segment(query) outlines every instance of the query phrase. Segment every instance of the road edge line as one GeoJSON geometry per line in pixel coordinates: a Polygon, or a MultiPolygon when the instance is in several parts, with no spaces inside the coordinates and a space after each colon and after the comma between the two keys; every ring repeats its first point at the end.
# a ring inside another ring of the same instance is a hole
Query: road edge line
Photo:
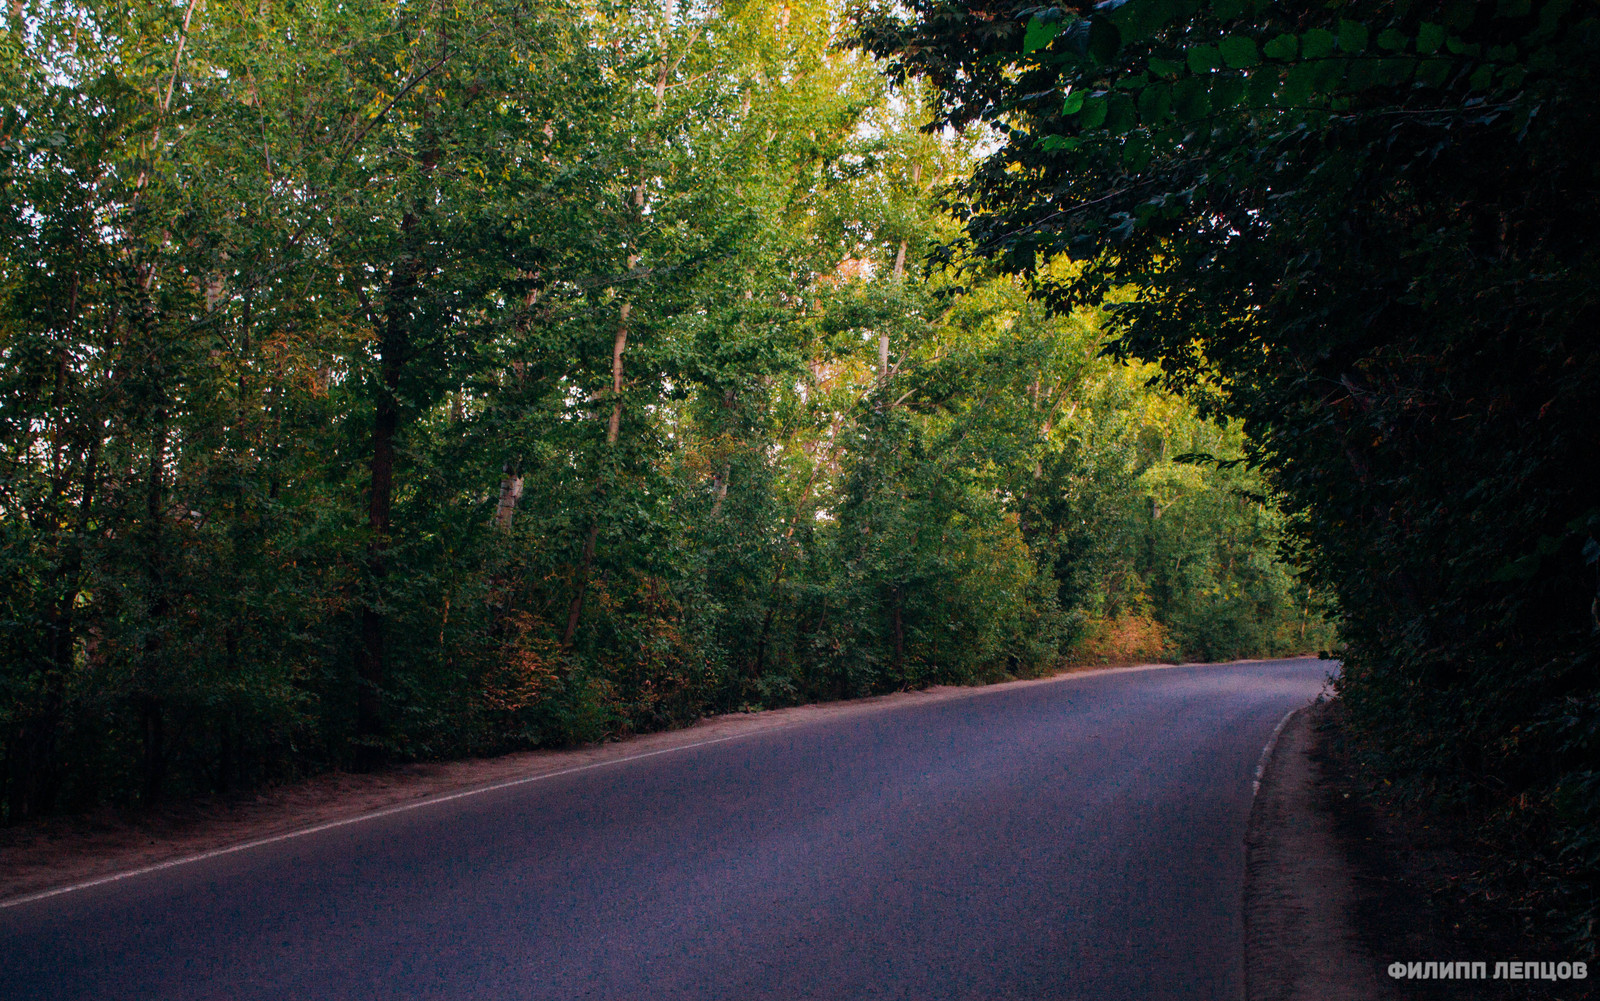
{"type": "MultiPolygon", "coordinates": [[[[733,734],[502,781],[399,804],[263,838],[259,838],[48,889],[0,900],[0,911],[140,876],[423,808],[591,770],[785,730],[813,722],[804,718],[733,734]]],[[[1248,659],[1213,663],[1201,662],[1140,664],[1064,671],[1053,675],[978,686],[951,686],[954,690],[944,694],[947,699],[997,693],[1013,686],[1031,686],[1103,675],[1201,667],[1224,667],[1255,663],[1280,663],[1305,657],[1248,659]]],[[[1289,718],[1285,717],[1277,726],[1256,769],[1255,790],[1259,788],[1264,762],[1289,718]]],[[[872,708],[873,699],[863,699],[862,709],[872,708]]]]}
{"type": "Polygon", "coordinates": [[[549,772],[506,780],[488,785],[396,805],[300,829],[219,848],[0,901],[0,909],[6,909],[147,874],[286,841],[297,838],[449,802],[582,772],[788,729],[799,724],[791,723],[585,764],[549,772]]]}
{"type": "Polygon", "coordinates": [[[1277,724],[1262,749],[1254,771],[1252,783],[1252,799],[1259,795],[1261,784],[1273,753],[1284,729],[1295,714],[1303,711],[1318,703],[1314,700],[1307,705],[1292,709],[1283,716],[1277,724]]]}

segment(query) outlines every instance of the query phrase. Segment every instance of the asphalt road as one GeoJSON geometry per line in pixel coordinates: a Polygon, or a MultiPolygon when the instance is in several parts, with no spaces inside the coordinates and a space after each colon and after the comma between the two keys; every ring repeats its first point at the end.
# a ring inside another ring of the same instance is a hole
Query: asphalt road
{"type": "Polygon", "coordinates": [[[1100,999],[1235,999],[1240,995],[1243,847],[1254,770],[1263,745],[1284,713],[1313,699],[1333,664],[1305,660],[1084,675],[854,713],[601,767],[383,817],[0,910],[0,997],[35,999],[626,999],[1100,999]]]}

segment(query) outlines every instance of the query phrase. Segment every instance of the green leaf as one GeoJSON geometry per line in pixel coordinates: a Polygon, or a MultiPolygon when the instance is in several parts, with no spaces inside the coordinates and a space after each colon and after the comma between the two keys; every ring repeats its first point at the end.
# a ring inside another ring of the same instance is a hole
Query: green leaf
{"type": "Polygon", "coordinates": [[[1254,108],[1264,109],[1273,107],[1277,103],[1275,96],[1278,81],[1276,73],[1266,72],[1258,72],[1250,76],[1248,82],[1248,98],[1250,106],[1254,108]]]}
{"type": "Polygon", "coordinates": [[[1085,100],[1079,119],[1079,123],[1082,128],[1089,129],[1098,128],[1104,124],[1108,115],[1108,103],[1104,97],[1092,96],[1085,100]]]}
{"type": "Polygon", "coordinates": [[[1439,87],[1443,86],[1453,65],[1449,59],[1431,59],[1425,61],[1418,67],[1416,76],[1417,80],[1430,87],[1439,87]]]}
{"type": "Polygon", "coordinates": [[[1178,81],[1173,88],[1173,106],[1179,119],[1185,121],[1192,121],[1206,117],[1210,113],[1211,103],[1209,91],[1204,81],[1191,77],[1178,81]]]}
{"type": "Polygon", "coordinates": [[[1123,161],[1126,168],[1130,171],[1136,173],[1144,170],[1149,163],[1152,153],[1152,148],[1148,136],[1142,132],[1137,132],[1129,136],[1123,148],[1123,161]]]}
{"type": "Polygon", "coordinates": [[[1335,91],[1344,75],[1344,65],[1342,61],[1330,59],[1308,64],[1314,68],[1313,92],[1319,94],[1325,99],[1330,101],[1334,99],[1335,91]]]}
{"type": "Polygon", "coordinates": [[[1312,96],[1321,75],[1322,64],[1302,63],[1291,68],[1286,75],[1281,97],[1284,104],[1294,107],[1304,107],[1313,103],[1312,96]]]}
{"type": "Polygon", "coordinates": [[[1329,31],[1319,28],[1314,28],[1303,33],[1300,37],[1300,47],[1303,57],[1307,59],[1321,59],[1331,54],[1335,44],[1335,36],[1329,31]]]}
{"type": "Polygon", "coordinates": [[[1230,36],[1219,42],[1218,49],[1225,64],[1231,68],[1240,69],[1251,67],[1259,63],[1260,59],[1255,40],[1242,36],[1230,36]]]}
{"type": "Polygon", "coordinates": [[[1475,0],[1454,0],[1447,7],[1442,19],[1447,26],[1458,31],[1467,29],[1474,23],[1479,5],[1475,0]]]}
{"type": "Polygon", "coordinates": [[[1444,26],[1424,21],[1419,27],[1417,36],[1416,47],[1417,52],[1424,55],[1436,52],[1444,43],[1446,33],[1444,26]]]}
{"type": "Polygon", "coordinates": [[[1338,27],[1338,41],[1340,49],[1347,54],[1353,55],[1361,53],[1367,48],[1369,37],[1368,27],[1361,23],[1347,20],[1341,20],[1338,27]]]}
{"type": "Polygon", "coordinates": [[[1168,84],[1157,83],[1147,86],[1140,94],[1137,103],[1140,119],[1148,125],[1158,125],[1167,115],[1172,105],[1172,89],[1168,84]]]}
{"type": "Polygon", "coordinates": [[[1088,41],[1088,55],[1100,65],[1107,65],[1114,61],[1122,43],[1120,31],[1114,23],[1104,18],[1097,18],[1092,22],[1088,41]]]}
{"type": "Polygon", "coordinates": [[[1080,139],[1055,135],[1048,135],[1038,141],[1039,148],[1046,151],[1072,151],[1078,149],[1082,144],[1080,139]]]}
{"type": "Polygon", "coordinates": [[[1079,89],[1068,92],[1063,102],[1062,114],[1066,116],[1074,115],[1083,108],[1085,101],[1085,93],[1079,89]]]}
{"type": "Polygon", "coordinates": [[[1243,99],[1245,87],[1243,79],[1236,75],[1229,74],[1216,77],[1210,89],[1210,102],[1215,109],[1223,109],[1235,106],[1243,99]]]}
{"type": "Polygon", "coordinates": [[[1281,61],[1294,60],[1299,48],[1298,40],[1294,34],[1280,34],[1263,46],[1263,54],[1268,58],[1281,61]]]}
{"type": "Polygon", "coordinates": [[[1548,34],[1555,31],[1559,25],[1559,21],[1571,8],[1572,0],[1548,0],[1541,6],[1537,34],[1548,34]]]}
{"type": "Polygon", "coordinates": [[[1062,30],[1062,22],[1058,20],[1044,21],[1036,15],[1029,20],[1026,28],[1023,43],[1023,53],[1030,53],[1043,48],[1062,30]]]}
{"type": "Polygon", "coordinates": [[[1346,86],[1350,89],[1356,91],[1365,90],[1375,85],[1377,81],[1377,66],[1375,60],[1366,59],[1350,61],[1345,77],[1346,86]]]}
{"type": "Polygon", "coordinates": [[[1133,101],[1128,95],[1117,93],[1110,98],[1105,126],[1108,131],[1114,134],[1122,134],[1131,130],[1136,124],[1136,109],[1133,101]]]}
{"type": "Polygon", "coordinates": [[[1178,13],[1178,3],[1174,0],[1129,0],[1111,11],[1109,18],[1117,27],[1124,42],[1136,42],[1145,40],[1158,31],[1178,13]]]}
{"type": "Polygon", "coordinates": [[[1387,85],[1398,85],[1408,81],[1419,64],[1417,60],[1409,58],[1390,58],[1379,61],[1379,76],[1387,85]]]}
{"type": "Polygon", "coordinates": [[[1380,48],[1390,51],[1403,51],[1408,43],[1407,37],[1397,29],[1387,28],[1377,35],[1377,44],[1380,48]]]}
{"type": "Polygon", "coordinates": [[[1183,64],[1155,57],[1151,57],[1148,61],[1148,67],[1151,74],[1169,79],[1176,77],[1182,73],[1184,68],[1183,64]]]}
{"type": "Polygon", "coordinates": [[[1197,74],[1202,74],[1220,68],[1222,64],[1220,54],[1215,46],[1207,45],[1190,46],[1186,51],[1186,60],[1191,72],[1197,74]]]}

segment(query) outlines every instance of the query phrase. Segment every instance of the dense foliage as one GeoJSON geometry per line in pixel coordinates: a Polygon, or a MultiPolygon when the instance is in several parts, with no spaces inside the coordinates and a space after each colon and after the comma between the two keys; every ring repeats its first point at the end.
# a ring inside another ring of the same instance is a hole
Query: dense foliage
{"type": "Polygon", "coordinates": [[[921,135],[917,90],[893,91],[870,57],[842,49],[829,6],[753,2],[727,10],[491,0],[122,3],[11,3],[0,47],[0,802],[4,817],[231,789],[319,768],[583,740],[687,722],[704,713],[1036,672],[1072,657],[1225,656],[1311,650],[1327,640],[1318,600],[1276,555],[1283,520],[1250,471],[1178,464],[1182,453],[1240,454],[1242,439],[1102,355],[1099,312],[1049,313],[1012,278],[914,266],[951,232],[933,194],[971,164],[956,141],[921,135]]]}
{"type": "Polygon", "coordinates": [[[1002,139],[954,200],[972,251],[1034,281],[1037,294],[1061,313],[1119,296],[1108,311],[1115,352],[1160,363],[1164,384],[1247,426],[1249,457],[1281,495],[1318,581],[1336,594],[1344,619],[1343,698],[1391,778],[1487,819],[1515,858],[1545,869],[1531,905],[1573,915],[1592,946],[1600,860],[1600,541],[1600,355],[1596,226],[1600,219],[1600,118],[1593,103],[1600,27],[1593,4],[1550,1],[1273,4],[1251,0],[1125,0],[1093,5],[915,0],[861,11],[860,44],[889,60],[901,78],[929,79],[939,90],[937,125],[988,124],[1002,139]],[[1081,262],[1075,270],[1046,265],[1060,254],[1081,262]]]}

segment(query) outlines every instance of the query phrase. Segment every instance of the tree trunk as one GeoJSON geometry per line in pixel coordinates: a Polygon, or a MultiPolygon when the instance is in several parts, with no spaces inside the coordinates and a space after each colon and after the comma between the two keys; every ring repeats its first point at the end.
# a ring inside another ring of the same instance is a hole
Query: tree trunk
{"type": "MultiPolygon", "coordinates": [[[[631,312],[631,303],[625,302],[621,305],[619,324],[615,335],[612,356],[612,368],[613,382],[612,386],[613,406],[609,420],[606,440],[608,447],[614,446],[619,436],[623,402],[624,374],[623,355],[628,341],[628,323],[631,312]]],[[[630,257],[630,269],[638,258],[630,257]]]]}
{"type": "MultiPolygon", "coordinates": [[[[623,404],[624,372],[624,354],[628,340],[631,303],[621,304],[618,327],[615,334],[612,356],[612,386],[613,406],[608,420],[606,442],[608,451],[614,449],[619,437],[623,404]]],[[[570,647],[574,640],[581,617],[583,603],[596,549],[599,527],[598,515],[592,521],[581,555],[575,591],[571,600],[562,642],[563,647],[570,647]]],[[[630,269],[636,264],[638,257],[630,255],[629,260],[630,269]]]]}
{"type": "Polygon", "coordinates": [[[143,780],[141,794],[141,806],[157,805],[163,797],[166,766],[164,715],[162,703],[156,696],[146,695],[139,700],[141,724],[143,734],[142,763],[143,780]]]}
{"type": "MultiPolygon", "coordinates": [[[[769,593],[767,609],[757,637],[755,657],[750,661],[747,672],[751,678],[759,678],[764,670],[765,650],[773,621],[782,583],[785,577],[789,557],[785,556],[780,558],[769,593]]],[[[789,521],[783,537],[785,545],[792,538],[823,464],[831,460],[831,444],[837,441],[842,416],[834,422],[829,433],[830,453],[815,463],[789,521]]]]}
{"type": "MultiPolygon", "coordinates": [[[[715,498],[710,514],[711,519],[715,520],[721,517],[721,513],[728,489],[728,481],[731,474],[731,462],[725,462],[722,469],[721,473],[714,477],[714,492],[715,498]]],[[[724,393],[722,402],[723,410],[732,411],[736,398],[736,393],[731,389],[726,389],[724,393]]]]}
{"type": "MultiPolygon", "coordinates": [[[[218,729],[218,757],[214,788],[218,794],[227,793],[233,787],[236,764],[236,739],[234,722],[235,710],[229,705],[222,714],[218,729]]],[[[224,633],[224,653],[229,678],[239,677],[239,630],[237,621],[229,624],[224,633]]]]}
{"type": "MultiPolygon", "coordinates": [[[[878,377],[881,390],[887,387],[890,375],[890,335],[886,330],[879,334],[878,353],[878,377]]],[[[907,244],[907,240],[901,240],[892,269],[892,279],[898,281],[903,278],[907,244]]]]}
{"type": "MultiPolygon", "coordinates": [[[[388,574],[387,555],[390,540],[396,435],[400,420],[398,390],[410,347],[410,312],[416,293],[419,264],[408,252],[397,261],[391,274],[388,300],[378,343],[381,382],[377,390],[370,450],[370,472],[367,567],[371,592],[361,611],[361,650],[358,667],[356,736],[371,741],[383,733],[381,696],[386,679],[385,620],[381,610],[385,580],[388,574]]],[[[358,767],[371,767],[379,758],[369,742],[357,751],[358,767]]],[[[402,232],[409,232],[415,226],[415,217],[407,213],[402,222],[402,232]]]]}
{"type": "Polygon", "coordinates": [[[891,589],[890,599],[891,609],[892,661],[893,670],[898,674],[903,669],[905,641],[905,636],[903,606],[904,602],[902,589],[897,586],[891,589]]]}
{"type": "Polygon", "coordinates": [[[43,691],[38,711],[25,720],[7,756],[11,774],[8,779],[7,806],[13,819],[48,812],[55,795],[56,747],[67,682],[73,667],[77,599],[80,595],[84,542],[90,526],[90,514],[97,482],[99,440],[90,443],[82,484],[74,537],[69,543],[59,575],[59,591],[48,620],[43,691]]]}
{"type": "MultiPolygon", "coordinates": [[[[608,451],[614,449],[619,436],[623,405],[624,371],[623,356],[627,345],[632,302],[624,301],[620,308],[619,323],[615,335],[612,356],[612,386],[613,406],[608,420],[606,443],[608,451]]],[[[599,529],[598,515],[592,520],[581,555],[575,591],[571,600],[562,642],[563,647],[570,647],[575,639],[596,547],[599,529]]],[[[672,72],[692,47],[700,30],[696,29],[678,60],[672,62],[664,55],[652,86],[653,98],[652,118],[659,117],[663,107],[666,88],[672,72]]],[[[632,189],[632,201],[636,221],[643,216],[646,200],[646,180],[642,175],[632,189]]],[[[627,255],[627,268],[631,273],[641,257],[637,252],[627,255]]]]}
{"type": "Polygon", "coordinates": [[[592,522],[582,552],[576,589],[569,605],[569,611],[562,641],[562,647],[570,647],[575,637],[579,623],[590,570],[595,553],[599,526],[597,522],[592,522]]]}
{"type": "Polygon", "coordinates": [[[728,478],[731,472],[731,467],[725,464],[722,472],[714,478],[714,502],[709,516],[714,520],[721,518],[722,509],[728,490],[728,478]]]}
{"type": "Polygon", "coordinates": [[[163,707],[155,677],[158,670],[162,644],[160,630],[167,617],[168,605],[165,592],[163,566],[164,457],[167,437],[167,412],[163,409],[157,411],[152,439],[146,502],[147,534],[146,566],[150,591],[147,609],[149,631],[140,655],[139,686],[141,693],[138,699],[143,736],[141,803],[146,806],[158,803],[163,796],[166,760],[164,740],[163,707]]]}
{"type": "Polygon", "coordinates": [[[521,473],[520,460],[513,461],[509,460],[505,463],[499,498],[494,517],[494,525],[504,533],[511,530],[517,505],[523,492],[524,479],[521,473]]]}

